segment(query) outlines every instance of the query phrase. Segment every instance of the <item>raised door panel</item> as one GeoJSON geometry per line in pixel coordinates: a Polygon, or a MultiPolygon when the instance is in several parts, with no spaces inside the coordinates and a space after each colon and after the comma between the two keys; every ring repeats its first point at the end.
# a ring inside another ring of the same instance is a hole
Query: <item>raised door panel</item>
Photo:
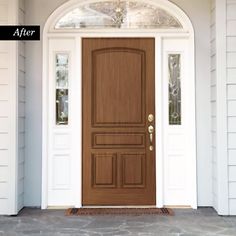
{"type": "Polygon", "coordinates": [[[126,147],[131,148],[135,147],[138,148],[144,148],[145,146],[145,133],[98,133],[93,133],[93,148],[97,149],[98,148],[128,148],[126,147]]]}
{"type": "Polygon", "coordinates": [[[92,89],[93,105],[92,109],[93,123],[94,126],[133,126],[140,125],[144,126],[144,91],[145,93],[143,77],[144,69],[144,59],[145,55],[144,51],[125,48],[109,48],[105,49],[92,51],[92,63],[93,67],[92,80],[92,89]]]}
{"type": "Polygon", "coordinates": [[[144,188],[145,186],[145,179],[146,173],[145,162],[146,164],[145,158],[145,154],[135,153],[129,153],[125,154],[121,154],[122,162],[122,187],[127,188],[144,188]]]}
{"type": "Polygon", "coordinates": [[[116,175],[117,163],[117,159],[115,154],[111,154],[105,153],[106,154],[99,153],[101,154],[93,154],[92,159],[92,170],[93,188],[112,188],[116,187],[116,175]]]}

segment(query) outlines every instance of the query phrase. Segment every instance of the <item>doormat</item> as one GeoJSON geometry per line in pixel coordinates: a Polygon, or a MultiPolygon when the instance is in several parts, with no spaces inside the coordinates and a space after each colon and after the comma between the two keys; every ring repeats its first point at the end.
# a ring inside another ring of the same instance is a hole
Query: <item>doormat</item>
{"type": "Polygon", "coordinates": [[[173,216],[174,214],[173,210],[168,208],[70,208],[66,210],[66,216],[73,216],[92,215],[156,215],[173,216]]]}

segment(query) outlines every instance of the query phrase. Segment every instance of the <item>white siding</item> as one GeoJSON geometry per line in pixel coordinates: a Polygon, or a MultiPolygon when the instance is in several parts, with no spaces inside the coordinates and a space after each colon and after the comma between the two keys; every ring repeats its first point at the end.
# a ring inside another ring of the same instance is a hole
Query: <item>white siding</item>
{"type": "MultiPolygon", "coordinates": [[[[14,63],[11,66],[10,62],[14,55],[14,51],[15,45],[13,43],[0,41],[0,214],[11,214],[15,213],[14,204],[15,204],[14,200],[11,195],[14,194],[15,183],[14,178],[14,169],[15,155],[13,154],[14,150],[15,139],[14,141],[15,134],[13,130],[15,126],[11,117],[10,114],[14,115],[14,111],[12,114],[12,107],[14,110],[14,102],[15,96],[11,94],[14,93],[13,85],[15,85],[14,78],[14,73],[12,73],[14,63]]],[[[10,10],[12,6],[13,1],[4,0],[0,0],[0,25],[14,22],[10,20],[10,14],[13,14],[10,10]]]]}
{"type": "Polygon", "coordinates": [[[228,114],[228,156],[229,180],[228,178],[229,184],[229,214],[236,215],[236,1],[228,0],[227,3],[227,69],[227,92],[228,114]]]}
{"type": "Polygon", "coordinates": [[[228,130],[231,132],[235,132],[236,134],[236,117],[228,117],[228,130]]]}
{"type": "MultiPolygon", "coordinates": [[[[232,139],[231,143],[232,147],[236,144],[233,140],[234,137],[227,133],[228,122],[234,127],[233,120],[228,121],[227,115],[227,109],[230,110],[232,115],[235,114],[236,110],[233,106],[233,104],[227,104],[227,99],[234,103],[236,87],[233,85],[234,80],[231,71],[227,73],[227,62],[233,68],[235,64],[234,59],[236,58],[236,54],[232,51],[226,51],[230,49],[234,49],[234,41],[227,39],[227,32],[226,17],[229,10],[227,6],[227,0],[212,0],[212,9],[211,11],[212,17],[211,53],[212,58],[211,77],[212,84],[211,84],[212,122],[211,131],[212,129],[212,147],[213,187],[213,205],[219,214],[224,215],[228,215],[230,211],[229,208],[229,194],[233,195],[234,193],[232,189],[234,185],[229,185],[229,172],[231,172],[228,167],[228,159],[227,155],[228,151],[228,141],[232,139]],[[227,81],[231,80],[232,84],[227,87],[227,81]],[[227,80],[227,75],[231,74],[231,78],[227,80]]],[[[230,11],[230,14],[232,18],[232,11],[230,11]]],[[[234,29],[230,31],[233,34],[234,29]]]]}
{"type": "Polygon", "coordinates": [[[230,199],[229,200],[229,215],[236,215],[236,199],[234,198],[230,199]]]}
{"type": "MultiPolygon", "coordinates": [[[[227,55],[227,64],[228,68],[236,68],[236,53],[234,52],[228,52],[227,55]]],[[[236,25],[235,26],[236,28],[236,25]]]]}
{"type": "MultiPolygon", "coordinates": [[[[6,140],[2,140],[2,136],[8,136],[10,132],[10,125],[9,114],[8,109],[3,109],[9,106],[9,99],[3,99],[3,96],[0,96],[0,154],[0,209],[0,213],[4,213],[7,212],[9,196],[9,177],[8,173],[9,169],[9,158],[10,154],[8,144],[6,147],[6,140]]],[[[10,85],[9,80],[10,75],[8,66],[3,59],[7,57],[9,53],[10,49],[9,43],[4,42],[0,42],[0,91],[6,91],[3,93],[9,97],[9,89],[10,85]]],[[[6,1],[0,1],[0,24],[7,23],[8,19],[8,14],[7,16],[8,9],[8,5],[6,1]]]]}
{"type": "Polygon", "coordinates": [[[236,164],[236,150],[230,150],[228,151],[229,161],[229,165],[235,166],[236,164]]]}
{"type": "Polygon", "coordinates": [[[228,85],[228,93],[227,94],[228,100],[236,100],[236,84],[230,84],[232,85],[228,85]]]}
{"type": "Polygon", "coordinates": [[[212,114],[212,152],[213,174],[213,186],[214,206],[218,213],[224,215],[236,215],[236,0],[213,0],[212,15],[212,34],[211,38],[212,48],[211,52],[212,56],[212,87],[211,92],[212,114]]]}
{"type": "MultiPolygon", "coordinates": [[[[23,201],[24,159],[24,116],[24,101],[25,103],[24,94],[24,47],[16,42],[12,42],[0,41],[0,214],[12,215],[17,214],[19,210],[23,207],[23,201]],[[16,68],[23,71],[19,73],[16,68]],[[19,100],[17,94],[19,94],[20,99],[19,100]]],[[[0,0],[0,24],[17,24],[23,20],[23,15],[20,9],[18,0],[0,0]]]]}
{"type": "MultiPolygon", "coordinates": [[[[236,21],[234,20],[228,20],[227,23],[227,36],[232,36],[232,37],[236,36],[236,21]]],[[[232,5],[234,4],[229,4],[232,5]]]]}
{"type": "Polygon", "coordinates": [[[236,37],[227,37],[227,51],[230,52],[236,52],[236,37]]]}
{"type": "Polygon", "coordinates": [[[229,67],[227,70],[227,78],[228,84],[236,84],[236,69],[232,68],[230,69],[229,67]]]}
{"type": "MultiPolygon", "coordinates": [[[[18,194],[18,211],[24,207],[24,174],[25,152],[25,42],[21,41],[19,42],[18,43],[18,194]]],[[[20,0],[19,3],[19,7],[18,12],[19,10],[18,20],[20,25],[24,25],[25,23],[25,7],[24,0],[20,0]]]]}
{"type": "Polygon", "coordinates": [[[216,22],[215,21],[216,13],[215,4],[215,0],[212,0],[211,3],[211,120],[212,124],[211,128],[212,136],[212,180],[213,184],[212,188],[213,200],[213,205],[217,210],[217,179],[217,159],[216,154],[217,156],[216,148],[217,124],[216,125],[217,120],[216,111],[217,96],[216,91],[217,87],[216,80],[216,41],[215,26],[216,22]]]}

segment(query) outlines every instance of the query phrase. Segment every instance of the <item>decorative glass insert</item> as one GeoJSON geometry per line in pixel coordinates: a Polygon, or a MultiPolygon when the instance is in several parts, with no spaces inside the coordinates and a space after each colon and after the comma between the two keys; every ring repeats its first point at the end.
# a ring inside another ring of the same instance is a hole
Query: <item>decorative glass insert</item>
{"type": "Polygon", "coordinates": [[[149,29],[162,28],[183,28],[181,24],[175,17],[171,15],[166,11],[156,6],[149,3],[132,1],[104,1],[98,2],[86,3],[76,8],[64,16],[56,23],[55,28],[58,29],[68,29],[91,28],[93,29],[98,28],[134,28],[145,28],[149,29]]]}
{"type": "Polygon", "coordinates": [[[68,88],[68,55],[66,54],[57,54],[56,57],[56,84],[57,88],[68,88]]]}
{"type": "Polygon", "coordinates": [[[68,71],[69,59],[69,55],[64,53],[59,53],[57,54],[56,55],[56,124],[59,125],[67,125],[68,123],[68,92],[69,94],[68,87],[68,71]]]}
{"type": "Polygon", "coordinates": [[[172,125],[181,125],[182,120],[181,119],[181,55],[179,54],[169,54],[168,58],[169,74],[169,124],[172,125]]]}

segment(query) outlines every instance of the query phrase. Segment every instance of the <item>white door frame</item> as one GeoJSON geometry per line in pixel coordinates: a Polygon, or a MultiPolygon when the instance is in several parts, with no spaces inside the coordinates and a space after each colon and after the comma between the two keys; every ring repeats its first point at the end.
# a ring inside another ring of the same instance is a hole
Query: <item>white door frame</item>
{"type": "MultiPolygon", "coordinates": [[[[189,60],[191,58],[189,65],[190,69],[188,74],[190,82],[188,88],[189,89],[188,96],[190,104],[195,104],[195,72],[194,49],[194,32],[190,21],[183,11],[170,2],[164,0],[152,1],[152,4],[158,4],[172,12],[180,21],[184,25],[184,30],[143,30],[141,33],[140,30],[108,30],[76,30],[64,30],[55,31],[53,27],[58,18],[65,12],[72,8],[79,1],[73,0],[60,7],[51,15],[46,24],[43,36],[43,147],[42,162],[43,160],[42,171],[42,201],[41,205],[42,209],[48,208],[48,163],[49,151],[48,144],[50,141],[48,122],[49,108],[48,103],[50,94],[48,85],[49,77],[49,61],[48,57],[49,49],[49,39],[65,39],[67,38],[74,39],[76,43],[76,53],[75,57],[77,61],[81,59],[81,38],[88,37],[94,38],[99,37],[150,37],[155,38],[156,45],[155,50],[155,77],[160,78],[155,81],[156,87],[155,89],[156,109],[156,135],[156,191],[157,207],[163,207],[164,203],[164,159],[166,156],[166,148],[164,142],[164,121],[165,115],[163,104],[163,99],[165,90],[163,81],[164,71],[162,71],[163,65],[163,40],[168,39],[184,39],[188,41],[189,60]]],[[[189,204],[193,209],[197,208],[196,159],[196,133],[195,106],[188,106],[192,119],[188,121],[191,128],[187,127],[190,131],[190,146],[191,150],[187,150],[191,153],[191,159],[189,163],[191,176],[190,177],[192,186],[191,193],[191,201],[189,204]]],[[[80,136],[81,145],[76,152],[81,154],[76,163],[77,169],[75,178],[79,181],[74,189],[75,200],[74,207],[82,207],[82,180],[81,176],[82,170],[82,142],[81,138],[82,132],[82,123],[80,119],[78,129],[80,136]]],[[[82,63],[78,63],[79,65],[75,72],[79,79],[81,81],[82,63]]],[[[80,87],[80,92],[82,92],[81,82],[76,84],[80,87]]],[[[78,115],[82,116],[82,110],[78,115]]],[[[80,102],[82,105],[82,97],[80,102]]]]}

